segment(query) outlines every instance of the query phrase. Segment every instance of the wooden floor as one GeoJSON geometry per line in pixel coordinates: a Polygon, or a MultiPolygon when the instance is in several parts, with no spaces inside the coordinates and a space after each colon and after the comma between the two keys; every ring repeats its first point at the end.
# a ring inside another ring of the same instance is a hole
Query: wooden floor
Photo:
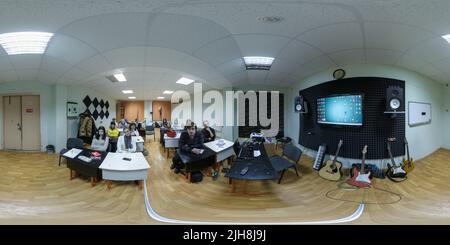
{"type": "MultiPolygon", "coordinates": [[[[450,185],[448,181],[450,174],[450,151],[441,149],[417,163],[416,169],[410,174],[406,182],[398,183],[376,179],[372,188],[368,189],[350,190],[338,188],[337,183],[321,179],[311,168],[313,159],[302,157],[300,165],[301,176],[297,177],[294,172],[286,173],[281,185],[271,181],[250,183],[247,187],[248,194],[231,192],[231,187],[223,174],[215,181],[208,176],[199,184],[189,184],[182,175],[176,175],[169,169],[170,163],[159,144],[151,140],[145,145],[150,153],[148,159],[151,166],[147,183],[148,193],[153,209],[162,216],[173,219],[195,221],[271,222],[296,221],[317,221],[339,219],[352,214],[363,200],[367,205],[361,217],[352,224],[450,224],[450,185]]],[[[58,156],[44,153],[26,153],[0,152],[0,224],[158,224],[158,222],[150,219],[145,210],[143,191],[131,182],[114,182],[112,190],[107,190],[104,180],[92,188],[88,179],[79,178],[69,181],[69,172],[64,163],[58,167],[58,156]]],[[[274,148],[267,147],[269,154],[275,154],[274,148]]]]}

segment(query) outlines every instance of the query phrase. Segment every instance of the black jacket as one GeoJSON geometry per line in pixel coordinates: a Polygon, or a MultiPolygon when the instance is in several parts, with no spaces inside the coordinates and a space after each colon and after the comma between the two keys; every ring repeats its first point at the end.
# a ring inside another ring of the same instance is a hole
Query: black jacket
{"type": "Polygon", "coordinates": [[[203,141],[203,137],[201,133],[200,132],[196,132],[193,139],[192,140],[187,132],[182,132],[180,137],[179,144],[179,148],[183,151],[187,152],[191,152],[193,148],[202,149],[204,148],[203,141]]]}
{"type": "Polygon", "coordinates": [[[209,127],[209,128],[213,134],[213,137],[211,137],[210,133],[205,129],[207,128],[203,128],[201,132],[202,132],[204,140],[204,142],[208,142],[213,141],[215,140],[216,136],[215,130],[213,128],[209,127]]]}

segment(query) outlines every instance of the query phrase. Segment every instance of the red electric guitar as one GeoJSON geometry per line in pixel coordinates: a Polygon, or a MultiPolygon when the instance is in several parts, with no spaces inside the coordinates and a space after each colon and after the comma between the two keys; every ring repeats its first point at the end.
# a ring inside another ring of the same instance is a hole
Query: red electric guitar
{"type": "Polygon", "coordinates": [[[365,167],[365,161],[367,150],[367,145],[365,145],[362,152],[363,156],[362,157],[361,169],[359,169],[355,166],[351,171],[353,172],[353,176],[351,179],[347,180],[347,184],[348,184],[359,187],[369,187],[371,183],[370,176],[371,178],[371,172],[366,172],[365,167]]]}

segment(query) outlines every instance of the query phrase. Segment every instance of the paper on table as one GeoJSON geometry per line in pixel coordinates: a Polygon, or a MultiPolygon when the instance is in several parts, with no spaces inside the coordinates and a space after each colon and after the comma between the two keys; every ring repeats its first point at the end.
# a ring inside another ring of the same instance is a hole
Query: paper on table
{"type": "Polygon", "coordinates": [[[254,150],[254,157],[257,157],[261,155],[260,151],[258,150],[254,150]]]}
{"type": "Polygon", "coordinates": [[[62,155],[69,158],[73,158],[72,159],[76,157],[76,156],[82,152],[82,149],[73,148],[71,149],[62,155]]]}

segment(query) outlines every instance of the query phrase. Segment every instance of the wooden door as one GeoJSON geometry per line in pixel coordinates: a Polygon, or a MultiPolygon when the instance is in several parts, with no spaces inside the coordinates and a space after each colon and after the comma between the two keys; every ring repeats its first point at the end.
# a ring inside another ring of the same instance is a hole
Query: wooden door
{"type": "Polygon", "coordinates": [[[22,110],[21,108],[22,116],[22,150],[31,151],[38,151],[41,149],[40,128],[40,97],[35,95],[26,96],[22,96],[22,110]]]}
{"type": "Polygon", "coordinates": [[[4,114],[4,144],[6,150],[22,150],[22,143],[21,120],[21,96],[3,96],[4,114]]]}

